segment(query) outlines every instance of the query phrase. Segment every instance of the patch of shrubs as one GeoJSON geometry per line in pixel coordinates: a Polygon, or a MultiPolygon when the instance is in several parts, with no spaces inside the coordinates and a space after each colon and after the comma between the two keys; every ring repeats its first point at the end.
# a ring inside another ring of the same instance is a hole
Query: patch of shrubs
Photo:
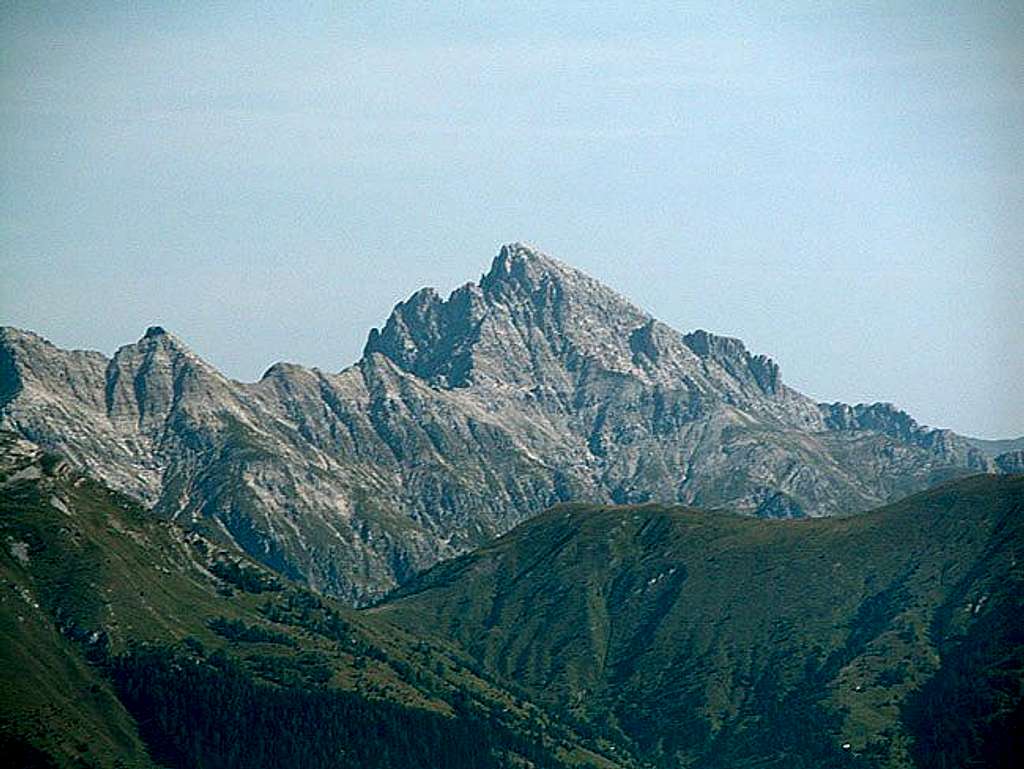
{"type": "Polygon", "coordinates": [[[210,571],[216,576],[246,593],[258,594],[265,592],[277,592],[283,589],[282,583],[275,577],[254,566],[221,558],[213,562],[210,567],[210,571]]]}
{"type": "Polygon", "coordinates": [[[234,620],[223,617],[217,617],[208,622],[209,628],[220,636],[229,640],[251,643],[265,643],[276,644],[294,648],[298,645],[295,639],[284,633],[261,627],[257,625],[250,625],[242,620],[234,620]]]}

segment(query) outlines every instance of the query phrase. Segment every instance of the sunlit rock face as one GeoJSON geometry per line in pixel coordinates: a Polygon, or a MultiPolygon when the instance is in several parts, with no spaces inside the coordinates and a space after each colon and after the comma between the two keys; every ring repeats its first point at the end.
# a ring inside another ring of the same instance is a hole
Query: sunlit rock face
{"type": "Polygon", "coordinates": [[[337,374],[279,362],[254,384],[228,380],[163,328],[155,327],[108,358],[100,353],[60,350],[32,332],[0,329],[0,427],[16,431],[171,517],[236,543],[279,571],[357,603],[372,599],[427,565],[474,547],[559,501],[636,502],[652,500],[729,508],[764,516],[818,516],[863,510],[953,476],[1002,468],[952,431],[929,430],[889,405],[819,404],[784,385],[772,359],[749,353],[741,341],[700,331],[683,335],[654,319],[596,280],[523,244],[503,246],[487,274],[443,297],[425,288],[397,306],[382,328],[370,331],[362,360],[337,374]]]}

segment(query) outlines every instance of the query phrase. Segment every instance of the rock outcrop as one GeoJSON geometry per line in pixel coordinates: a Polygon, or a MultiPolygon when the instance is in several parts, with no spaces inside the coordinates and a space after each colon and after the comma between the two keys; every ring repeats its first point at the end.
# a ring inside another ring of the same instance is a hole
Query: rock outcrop
{"type": "Polygon", "coordinates": [[[256,384],[231,381],[199,358],[172,334],[156,326],[109,359],[100,353],[60,350],[32,332],[0,329],[0,425],[63,455],[111,486],[144,500],[160,513],[230,541],[283,573],[355,602],[372,599],[421,568],[478,545],[558,501],[677,502],[771,516],[821,516],[867,509],[955,475],[998,469],[992,461],[954,432],[925,429],[891,406],[821,405],[783,385],[775,362],[749,352],[740,341],[699,331],[683,336],[582,273],[519,243],[504,247],[479,283],[464,285],[445,299],[424,288],[396,307],[381,330],[371,330],[362,360],[337,374],[277,363],[256,384]]]}

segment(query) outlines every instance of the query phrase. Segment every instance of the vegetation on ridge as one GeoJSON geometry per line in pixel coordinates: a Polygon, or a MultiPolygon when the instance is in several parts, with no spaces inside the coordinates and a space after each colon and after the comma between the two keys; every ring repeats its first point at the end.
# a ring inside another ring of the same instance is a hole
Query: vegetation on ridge
{"type": "Polygon", "coordinates": [[[902,767],[1003,766],[1019,740],[1024,689],[1024,477],[980,476],[942,486],[872,513],[837,519],[770,521],[656,505],[633,507],[562,506],[528,522],[488,547],[430,569],[373,610],[416,632],[455,639],[492,673],[518,682],[530,697],[601,728],[648,760],[668,766],[839,766],[902,767]]]}
{"type": "Polygon", "coordinates": [[[875,767],[889,769],[1009,766],[1021,749],[1024,666],[1024,477],[979,477],[953,482],[872,513],[840,519],[772,521],[676,507],[567,505],[550,510],[487,547],[429,570],[374,608],[357,612],[303,589],[232,550],[166,523],[23,441],[0,434],[0,630],[0,744],[24,766],[169,767],[351,766],[546,767],[875,767]]]}
{"type": "Polygon", "coordinates": [[[63,461],[40,454],[32,445],[0,433],[0,630],[0,751],[30,766],[89,767],[269,767],[292,766],[413,767],[629,767],[632,760],[580,735],[479,669],[469,657],[447,643],[425,640],[288,583],[243,556],[159,520],[131,500],[71,471],[63,461]]]}

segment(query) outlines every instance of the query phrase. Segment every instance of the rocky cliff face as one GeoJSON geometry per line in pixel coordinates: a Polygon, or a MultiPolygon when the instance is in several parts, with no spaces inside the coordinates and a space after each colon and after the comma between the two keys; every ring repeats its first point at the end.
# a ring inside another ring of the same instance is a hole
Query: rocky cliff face
{"type": "Polygon", "coordinates": [[[371,331],[361,361],[335,375],[284,363],[271,367],[257,384],[231,381],[193,354],[179,339],[156,326],[109,359],[99,353],[60,350],[34,334],[9,328],[0,330],[0,425],[64,455],[115,488],[138,496],[163,514],[235,542],[270,566],[355,602],[374,597],[419,569],[481,543],[558,501],[679,502],[707,507],[726,506],[762,516],[820,516],[865,509],[954,475],[996,469],[995,462],[952,432],[925,429],[891,406],[820,405],[783,385],[775,362],[747,351],[741,341],[700,331],[682,336],[591,278],[528,247],[506,245],[478,284],[466,284],[444,299],[426,288],[397,306],[382,329],[371,331]]]}

